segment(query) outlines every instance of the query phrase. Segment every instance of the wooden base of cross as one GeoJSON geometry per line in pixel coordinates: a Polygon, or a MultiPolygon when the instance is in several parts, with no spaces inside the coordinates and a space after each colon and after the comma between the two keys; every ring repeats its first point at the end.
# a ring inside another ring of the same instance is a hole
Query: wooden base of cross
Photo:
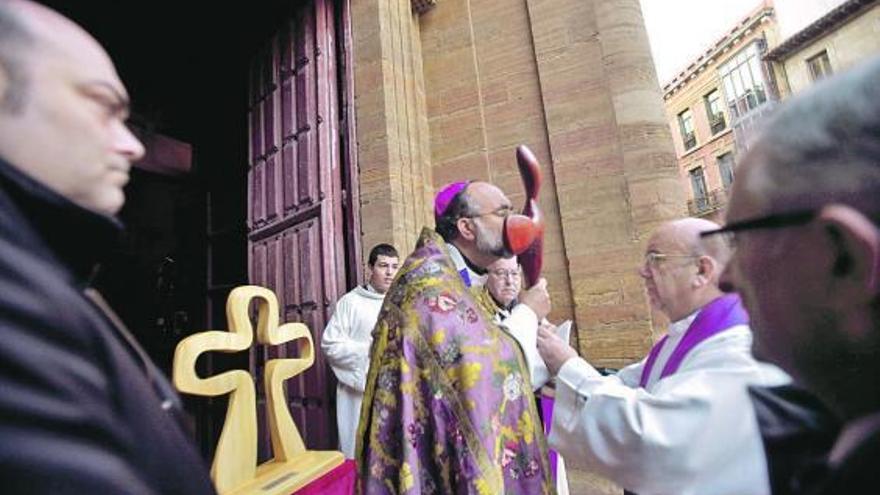
{"type": "Polygon", "coordinates": [[[280,325],[277,298],[271,290],[256,286],[244,286],[234,289],[229,296],[226,309],[229,331],[207,331],[190,336],[180,342],[175,351],[173,366],[173,382],[180,392],[204,396],[230,395],[228,409],[211,468],[211,476],[217,490],[222,495],[256,494],[271,495],[290,494],[342,464],[344,460],[343,453],[335,451],[311,451],[306,449],[288,408],[283,385],[284,381],[305,371],[314,364],[314,345],[308,328],[301,323],[288,323],[280,325]],[[257,466],[257,412],[254,380],[246,370],[234,370],[201,379],[196,373],[196,360],[205,352],[241,352],[249,349],[253,342],[254,332],[249,316],[249,306],[254,299],[258,305],[257,341],[264,345],[277,345],[297,341],[299,358],[273,359],[266,361],[263,381],[267,400],[268,424],[274,458],[257,466]]]}
{"type": "Polygon", "coordinates": [[[287,462],[269,461],[260,465],[257,469],[253,480],[229,492],[217,491],[222,495],[227,492],[231,495],[264,494],[292,494],[314,480],[319,478],[344,462],[342,452],[322,451],[306,451],[295,459],[287,462]]]}

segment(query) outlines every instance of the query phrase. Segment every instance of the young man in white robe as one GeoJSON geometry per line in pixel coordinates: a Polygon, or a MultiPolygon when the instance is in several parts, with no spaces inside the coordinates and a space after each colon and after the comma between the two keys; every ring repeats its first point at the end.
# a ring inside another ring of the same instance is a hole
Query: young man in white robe
{"type": "Polygon", "coordinates": [[[395,248],[388,244],[378,244],[371,250],[368,260],[368,282],[356,287],[338,300],[332,317],[324,331],[321,342],[321,348],[337,379],[336,407],[340,449],[347,459],[354,459],[355,439],[370,359],[369,352],[372,341],[372,331],[376,323],[385,295],[399,269],[399,257],[395,248]]]}
{"type": "Polygon", "coordinates": [[[777,368],[757,362],[751,354],[752,337],[747,316],[737,295],[724,295],[719,288],[719,277],[729,256],[729,247],[717,237],[708,243],[700,243],[699,233],[719,228],[707,220],[687,218],[662,225],[648,241],[644,262],[640,270],[652,306],[671,320],[666,337],[659,341],[644,360],[623,369],[615,376],[603,376],[552,332],[539,328],[538,349],[556,379],[556,399],[549,445],[566,458],[568,464],[595,471],[639,495],[661,494],[696,495],[758,495],[770,493],[766,459],[746,386],[784,384],[790,379],[777,368]]]}

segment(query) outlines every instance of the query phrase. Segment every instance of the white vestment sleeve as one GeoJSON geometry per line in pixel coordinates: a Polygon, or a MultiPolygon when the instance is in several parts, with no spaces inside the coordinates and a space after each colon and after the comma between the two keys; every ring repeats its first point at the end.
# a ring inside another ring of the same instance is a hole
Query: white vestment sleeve
{"type": "Polygon", "coordinates": [[[620,376],[602,376],[582,358],[572,358],[565,363],[558,374],[550,446],[564,456],[568,464],[597,472],[641,495],[660,494],[732,494],[741,495],[770,493],[766,463],[755,417],[745,384],[760,381],[761,367],[749,355],[748,342],[743,346],[723,341],[719,343],[704,342],[702,352],[692,352],[677,373],[658,382],[651,392],[628,385],[641,370],[643,363],[631,366],[620,376]]]}
{"type": "Polygon", "coordinates": [[[615,376],[625,385],[634,388],[638,387],[646,360],[645,358],[643,360],[623,368],[615,376]]]}
{"type": "Polygon", "coordinates": [[[500,323],[518,341],[525,357],[530,374],[533,390],[538,390],[549,380],[550,374],[543,360],[537,352],[537,335],[538,321],[537,316],[531,308],[524,304],[517,304],[512,310],[510,316],[500,323]]]}
{"type": "Polygon", "coordinates": [[[348,298],[342,298],[337,302],[335,310],[322,336],[321,343],[321,348],[338,381],[349,387],[361,392],[365,390],[366,375],[369,365],[369,352],[370,344],[352,339],[351,332],[359,322],[353,321],[355,313],[348,298]]]}

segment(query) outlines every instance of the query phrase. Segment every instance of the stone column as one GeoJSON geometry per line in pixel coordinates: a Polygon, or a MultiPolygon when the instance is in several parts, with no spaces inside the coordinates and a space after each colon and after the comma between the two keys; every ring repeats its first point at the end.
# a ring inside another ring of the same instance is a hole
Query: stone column
{"type": "Polygon", "coordinates": [[[430,157],[418,16],[412,12],[410,0],[359,0],[351,2],[357,142],[364,257],[372,245],[381,242],[392,242],[404,256],[411,250],[421,226],[432,225],[430,201],[432,195],[430,157]]]}
{"type": "Polygon", "coordinates": [[[670,132],[664,120],[661,94],[651,59],[647,37],[638,0],[527,0],[552,158],[559,211],[570,276],[581,353],[595,363],[618,367],[643,356],[652,342],[652,315],[637,271],[647,236],[660,222],[685,215],[685,197],[678,176],[670,132]]]}

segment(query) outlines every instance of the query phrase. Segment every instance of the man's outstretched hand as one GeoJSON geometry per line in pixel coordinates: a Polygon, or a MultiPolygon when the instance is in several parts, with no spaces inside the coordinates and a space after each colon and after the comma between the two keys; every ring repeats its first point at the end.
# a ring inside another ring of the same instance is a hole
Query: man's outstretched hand
{"type": "Polygon", "coordinates": [[[537,348],[540,355],[551,374],[555,376],[566,361],[577,356],[577,352],[556,334],[554,326],[548,322],[543,322],[539,325],[537,339],[537,348]]]}
{"type": "Polygon", "coordinates": [[[520,302],[532,309],[537,316],[539,322],[545,318],[549,314],[551,307],[550,297],[548,292],[546,279],[540,278],[532,287],[522,293],[520,297],[520,302]]]}

